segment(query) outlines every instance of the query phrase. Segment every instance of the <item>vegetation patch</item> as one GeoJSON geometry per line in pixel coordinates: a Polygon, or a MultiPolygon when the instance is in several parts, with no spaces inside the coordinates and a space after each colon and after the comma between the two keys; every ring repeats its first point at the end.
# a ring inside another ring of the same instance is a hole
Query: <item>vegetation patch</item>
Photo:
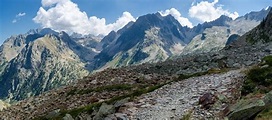
{"type": "Polygon", "coordinates": [[[96,92],[109,91],[115,91],[122,90],[120,91],[125,90],[129,90],[138,86],[134,85],[126,84],[115,84],[113,85],[101,86],[101,87],[86,89],[76,90],[78,89],[73,89],[67,93],[67,96],[71,95],[80,94],[80,95],[87,94],[92,92],[96,92]]]}
{"type": "Polygon", "coordinates": [[[272,90],[272,56],[267,56],[263,58],[261,63],[257,66],[256,66],[248,71],[246,81],[245,79],[244,84],[241,91],[243,96],[244,96],[250,93],[256,94],[257,93],[266,93],[272,90]]]}
{"type": "MultiPolygon", "coordinates": [[[[104,101],[105,103],[110,104],[114,104],[116,101],[121,100],[125,98],[130,98],[130,100],[133,100],[134,98],[143,94],[151,92],[167,84],[168,83],[163,83],[165,84],[160,84],[152,86],[146,86],[136,87],[137,89],[132,91],[133,85],[114,85],[99,87],[92,90],[90,91],[102,92],[100,91],[109,90],[130,90],[130,93],[128,94],[117,96],[105,101],[104,101]]],[[[73,118],[77,117],[79,114],[84,112],[91,113],[95,110],[98,110],[102,104],[103,102],[96,102],[89,105],[83,107],[77,108],[70,110],[61,110],[60,113],[61,113],[58,117],[52,118],[49,119],[52,120],[59,120],[63,118],[66,114],[70,114],[73,118]]],[[[81,92],[75,92],[78,90],[74,89],[69,92],[70,94],[74,94],[83,93],[87,91],[81,92]]],[[[49,120],[44,116],[42,116],[35,119],[36,120],[49,120]]]]}
{"type": "Polygon", "coordinates": [[[187,79],[193,77],[197,77],[205,75],[213,74],[217,74],[222,73],[229,71],[227,68],[218,69],[220,68],[216,69],[218,68],[212,68],[208,70],[203,72],[200,72],[192,74],[179,74],[179,75],[176,81],[187,79]]]}
{"type": "MultiPolygon", "coordinates": [[[[79,94],[79,95],[88,94],[92,92],[99,92],[110,91],[108,92],[115,91],[127,91],[126,94],[120,94],[116,96],[102,102],[98,102],[92,103],[86,106],[77,108],[70,110],[61,110],[59,116],[54,118],[51,118],[51,120],[55,120],[62,119],[66,114],[70,114],[73,118],[75,118],[81,113],[86,113],[86,112],[90,114],[95,110],[99,110],[99,109],[102,104],[102,103],[113,104],[117,101],[127,98],[132,101],[133,100],[137,97],[144,94],[151,92],[167,84],[185,79],[192,77],[205,75],[209,74],[213,74],[220,73],[228,71],[227,69],[211,69],[206,71],[188,75],[181,75],[176,79],[171,80],[163,82],[156,82],[152,84],[151,85],[148,81],[146,82],[142,82],[135,84],[120,84],[108,85],[94,88],[84,89],[75,88],[70,90],[67,94],[67,96],[79,94]]],[[[46,119],[43,115],[42,117],[38,117],[37,119],[46,119]]]]}
{"type": "Polygon", "coordinates": [[[272,106],[268,107],[260,113],[257,115],[256,120],[268,120],[272,118],[272,106]]]}
{"type": "Polygon", "coordinates": [[[182,117],[181,120],[190,120],[191,116],[192,116],[192,112],[194,111],[190,110],[187,114],[182,117]]]}

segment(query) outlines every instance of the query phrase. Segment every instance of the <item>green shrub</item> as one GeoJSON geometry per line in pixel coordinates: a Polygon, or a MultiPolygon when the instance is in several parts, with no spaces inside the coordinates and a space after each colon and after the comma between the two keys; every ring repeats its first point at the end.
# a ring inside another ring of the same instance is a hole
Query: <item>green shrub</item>
{"type": "Polygon", "coordinates": [[[263,60],[265,63],[263,64],[266,64],[270,66],[271,68],[272,64],[272,56],[267,56],[263,58],[263,60]]]}
{"type": "Polygon", "coordinates": [[[264,110],[260,113],[258,114],[256,119],[259,120],[257,119],[264,120],[270,120],[272,117],[272,105],[269,106],[264,110]]]}
{"type": "Polygon", "coordinates": [[[267,56],[262,59],[262,63],[260,65],[253,68],[249,70],[249,71],[247,74],[246,81],[245,79],[244,84],[242,87],[242,91],[241,89],[242,95],[246,95],[250,93],[265,93],[271,90],[272,82],[272,56],[267,56]],[[264,67],[265,66],[267,67],[264,67]]]}

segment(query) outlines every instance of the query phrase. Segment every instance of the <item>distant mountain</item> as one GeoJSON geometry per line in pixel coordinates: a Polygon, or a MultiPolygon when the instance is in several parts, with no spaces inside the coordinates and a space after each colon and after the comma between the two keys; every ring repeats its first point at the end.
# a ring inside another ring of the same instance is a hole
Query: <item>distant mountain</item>
{"type": "Polygon", "coordinates": [[[84,76],[88,75],[88,71],[84,69],[85,64],[83,61],[91,57],[91,52],[87,49],[77,44],[69,38],[69,36],[64,32],[58,33],[52,30],[46,29],[29,33],[22,35],[14,36],[6,40],[0,48],[0,55],[1,59],[0,74],[0,98],[20,100],[26,98],[30,96],[37,95],[43,92],[51,89],[56,88],[62,85],[66,85],[84,76]],[[84,50],[87,55],[80,54],[80,52],[84,52],[84,50]]]}
{"type": "Polygon", "coordinates": [[[189,32],[190,29],[186,27],[182,27],[176,19],[170,15],[163,17],[158,13],[154,14],[150,14],[139,17],[135,23],[130,23],[122,29],[116,33],[112,32],[101,41],[104,42],[103,49],[96,57],[95,55],[95,60],[93,68],[96,69],[102,67],[114,67],[133,64],[137,64],[147,62],[154,62],[163,61],[170,56],[180,53],[182,49],[182,47],[190,42],[185,33],[189,32]]]}
{"type": "MultiPolygon", "coordinates": [[[[247,33],[242,36],[240,36],[242,37],[228,46],[229,47],[238,47],[242,46],[255,44],[256,46],[260,46],[264,43],[267,43],[272,41],[272,11],[271,7],[269,7],[270,9],[269,13],[265,19],[263,19],[259,25],[247,33]]],[[[267,52],[270,52],[271,50],[271,48],[269,46],[267,49],[267,52]]]]}
{"type": "Polygon", "coordinates": [[[238,18],[238,19],[242,18],[246,20],[254,20],[258,21],[262,20],[266,17],[268,13],[271,9],[272,7],[270,6],[266,7],[268,8],[263,9],[260,11],[253,11],[249,13],[247,13],[247,14],[243,16],[238,18]]]}
{"type": "Polygon", "coordinates": [[[226,45],[230,44],[230,42],[234,41],[240,36],[244,34],[250,30],[255,27],[266,17],[268,13],[271,9],[271,7],[270,7],[266,9],[261,9],[263,10],[255,12],[251,12],[234,20],[224,15],[214,21],[208,23],[204,23],[197,26],[193,28],[193,30],[199,32],[185,48],[181,54],[188,54],[195,53],[193,54],[202,53],[213,51],[217,51],[221,49],[226,45]]]}
{"type": "Polygon", "coordinates": [[[94,44],[100,46],[98,49],[102,52],[95,56],[90,68],[91,70],[100,69],[104,69],[109,67],[113,67],[124,66],[132,64],[139,64],[147,62],[154,62],[163,61],[172,56],[183,54],[192,54],[203,53],[211,51],[216,51],[220,50],[225,47],[226,44],[229,44],[234,41],[240,36],[244,34],[256,26],[264,19],[271,7],[267,8],[257,12],[251,12],[234,20],[224,15],[213,21],[200,24],[192,28],[183,27],[170,15],[163,17],[158,13],[154,14],[150,14],[139,17],[135,23],[132,22],[118,32],[113,31],[103,38],[100,43],[94,44]]]}

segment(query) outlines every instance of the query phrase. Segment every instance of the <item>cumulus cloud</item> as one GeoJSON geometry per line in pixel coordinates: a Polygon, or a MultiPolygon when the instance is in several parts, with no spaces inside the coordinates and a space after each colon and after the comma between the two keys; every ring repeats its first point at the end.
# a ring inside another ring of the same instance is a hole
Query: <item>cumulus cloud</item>
{"type": "Polygon", "coordinates": [[[186,18],[181,16],[181,14],[177,9],[173,8],[169,9],[168,9],[164,11],[159,11],[159,12],[162,16],[166,16],[170,14],[171,15],[183,26],[187,26],[192,28],[193,26],[191,22],[190,23],[189,19],[186,18]]]}
{"type": "Polygon", "coordinates": [[[89,16],[85,13],[87,12],[81,11],[78,7],[78,5],[69,0],[42,0],[42,7],[40,7],[38,13],[37,11],[37,15],[33,18],[33,21],[39,24],[41,24],[41,26],[45,28],[49,28],[53,29],[57,31],[64,31],[70,33],[74,32],[79,33],[84,35],[88,34],[99,35],[107,35],[110,31],[114,30],[116,31],[123,27],[124,26],[129,22],[131,21],[135,21],[135,18],[128,12],[124,12],[122,16],[118,18],[119,19],[115,22],[110,24],[106,24],[106,19],[104,18],[98,18],[95,16],[87,17],[89,16]],[[47,10],[45,9],[48,8],[47,10]]]}
{"type": "Polygon", "coordinates": [[[12,21],[12,23],[15,23],[20,20],[20,18],[26,15],[26,13],[25,12],[22,12],[18,13],[12,21]]]}
{"type": "Polygon", "coordinates": [[[49,7],[54,5],[58,3],[61,3],[62,4],[70,0],[42,0],[42,2],[41,2],[43,7],[49,7]]]}
{"type": "Polygon", "coordinates": [[[216,4],[220,1],[218,0],[214,0],[213,2],[203,1],[199,3],[195,4],[197,5],[192,5],[190,9],[189,10],[189,16],[193,18],[195,18],[203,22],[207,22],[212,21],[218,18],[222,15],[225,15],[231,17],[233,19],[235,19],[240,15],[236,12],[234,12],[232,13],[227,10],[224,10],[222,7],[222,5],[218,5],[216,4]]]}

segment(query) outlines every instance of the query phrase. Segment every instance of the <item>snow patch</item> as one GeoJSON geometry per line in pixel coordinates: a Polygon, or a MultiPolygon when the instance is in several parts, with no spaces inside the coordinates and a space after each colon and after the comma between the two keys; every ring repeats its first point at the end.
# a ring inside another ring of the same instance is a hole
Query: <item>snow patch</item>
{"type": "Polygon", "coordinates": [[[92,51],[96,53],[99,53],[102,52],[94,48],[91,48],[92,51]]]}

